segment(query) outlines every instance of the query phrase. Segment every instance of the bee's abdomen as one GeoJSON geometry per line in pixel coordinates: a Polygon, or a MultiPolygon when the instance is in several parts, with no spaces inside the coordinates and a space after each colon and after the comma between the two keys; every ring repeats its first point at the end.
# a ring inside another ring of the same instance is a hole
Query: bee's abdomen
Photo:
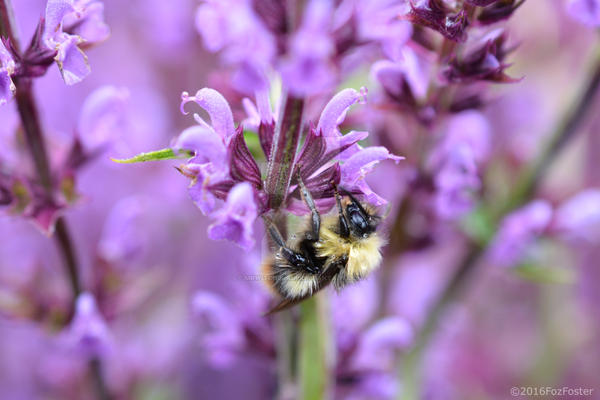
{"type": "MultiPolygon", "coordinates": [[[[281,296],[288,299],[295,299],[309,296],[319,290],[319,273],[310,272],[297,266],[291,265],[279,252],[263,264],[263,273],[271,289],[281,296]]],[[[318,268],[319,264],[312,267],[318,268]]]]}

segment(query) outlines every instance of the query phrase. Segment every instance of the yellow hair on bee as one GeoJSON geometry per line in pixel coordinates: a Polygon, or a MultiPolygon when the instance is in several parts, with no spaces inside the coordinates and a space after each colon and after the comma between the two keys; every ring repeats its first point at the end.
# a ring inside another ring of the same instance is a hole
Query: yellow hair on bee
{"type": "Polygon", "coordinates": [[[353,281],[360,280],[372,271],[378,267],[382,259],[380,249],[385,245],[385,241],[378,235],[374,233],[363,239],[352,238],[346,239],[343,238],[333,230],[338,222],[338,218],[334,216],[326,218],[320,232],[320,238],[319,242],[315,243],[315,248],[319,257],[324,257],[332,259],[339,259],[346,256],[348,259],[346,266],[340,273],[345,275],[346,280],[353,281]]]}
{"type": "Polygon", "coordinates": [[[275,260],[273,256],[268,256],[263,262],[260,269],[261,273],[262,279],[265,283],[268,289],[274,294],[279,294],[274,286],[274,264],[275,260]]]}
{"type": "Polygon", "coordinates": [[[296,270],[288,264],[286,260],[278,254],[274,257],[269,257],[263,264],[261,268],[263,275],[266,279],[268,288],[274,293],[278,294],[282,294],[287,298],[299,298],[312,295],[317,290],[318,286],[319,276],[301,271],[296,270]],[[275,268],[277,264],[279,268],[275,268]]]}

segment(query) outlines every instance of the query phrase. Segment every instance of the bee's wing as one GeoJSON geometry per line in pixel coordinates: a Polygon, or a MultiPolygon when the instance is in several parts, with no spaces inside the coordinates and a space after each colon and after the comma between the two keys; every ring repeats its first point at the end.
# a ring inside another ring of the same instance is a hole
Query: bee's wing
{"type": "Polygon", "coordinates": [[[280,311],[287,309],[301,302],[311,296],[305,296],[305,297],[293,299],[283,299],[275,306],[268,311],[262,316],[268,316],[280,311]]]}

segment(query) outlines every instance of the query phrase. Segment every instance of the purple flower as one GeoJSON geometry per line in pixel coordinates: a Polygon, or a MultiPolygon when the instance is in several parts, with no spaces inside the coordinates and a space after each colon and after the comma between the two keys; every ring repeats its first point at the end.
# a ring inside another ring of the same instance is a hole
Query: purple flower
{"type": "Polygon", "coordinates": [[[369,203],[377,206],[387,204],[387,201],[379,196],[371,190],[365,180],[366,175],[373,169],[375,165],[381,161],[389,159],[397,163],[405,157],[396,156],[390,153],[385,147],[380,146],[378,147],[371,147],[359,150],[341,164],[341,176],[340,183],[342,187],[361,193],[369,203]]]}
{"type": "Polygon", "coordinates": [[[199,321],[200,340],[200,345],[206,353],[207,358],[212,366],[216,368],[225,368],[231,366],[237,357],[237,354],[245,347],[245,339],[243,335],[243,330],[241,322],[231,307],[220,296],[204,291],[199,291],[194,296],[192,300],[192,309],[199,321]]]}
{"type": "Polygon", "coordinates": [[[482,25],[486,25],[493,24],[500,21],[504,20],[510,17],[514,12],[518,8],[523,4],[525,0],[505,0],[503,1],[496,1],[488,6],[484,8],[480,12],[477,17],[477,22],[482,25]]]}
{"type": "Polygon", "coordinates": [[[600,0],[570,0],[567,4],[567,10],[571,17],[584,24],[591,27],[600,27],[600,0]]]}
{"type": "Polygon", "coordinates": [[[81,81],[90,73],[87,57],[81,48],[99,42],[107,38],[109,34],[109,30],[103,19],[103,5],[100,1],[92,0],[49,0],[46,7],[45,20],[45,29],[43,40],[47,47],[57,51],[55,59],[66,84],[72,85],[81,81]]]}
{"type": "Polygon", "coordinates": [[[224,206],[211,215],[216,220],[209,228],[208,234],[211,239],[216,240],[228,239],[238,244],[242,247],[247,250],[253,247],[255,242],[253,235],[253,224],[258,215],[257,208],[254,198],[254,192],[252,186],[247,182],[242,182],[234,186],[228,193],[224,206]]]}
{"type": "Polygon", "coordinates": [[[447,153],[436,174],[434,180],[436,188],[436,192],[435,205],[438,215],[444,218],[456,218],[462,216],[471,210],[475,201],[475,194],[479,189],[481,184],[478,174],[477,168],[470,147],[463,145],[452,149],[447,153]]]}
{"type": "Polygon", "coordinates": [[[541,200],[536,200],[510,214],[503,220],[499,230],[491,245],[489,252],[489,256],[492,262],[498,265],[508,267],[516,265],[522,258],[528,249],[541,234],[546,230],[550,223],[553,213],[552,208],[548,202],[541,200]]]}
{"type": "Polygon", "coordinates": [[[191,96],[186,92],[182,92],[182,101],[180,107],[182,113],[187,114],[184,110],[184,106],[191,101],[195,102],[207,112],[211,120],[211,124],[206,123],[198,114],[194,114],[195,120],[201,125],[211,130],[222,138],[225,144],[228,144],[230,137],[234,135],[235,130],[232,112],[227,101],[220,93],[213,89],[205,88],[198,91],[195,96],[191,96]]]}
{"type": "Polygon", "coordinates": [[[403,45],[409,40],[412,33],[412,25],[407,21],[400,20],[397,16],[406,14],[410,8],[408,2],[401,0],[376,0],[374,1],[360,1],[352,3],[352,6],[356,8],[355,16],[358,20],[358,35],[361,41],[365,42],[374,41],[381,43],[382,49],[386,56],[394,60],[399,57],[399,52],[404,48],[403,45]]]}
{"type": "Polygon", "coordinates": [[[12,75],[14,74],[16,65],[14,59],[4,45],[3,40],[0,40],[0,106],[7,103],[10,98],[14,95],[15,90],[15,86],[11,78],[12,75]]]}
{"type": "Polygon", "coordinates": [[[193,151],[195,155],[190,162],[181,168],[185,170],[186,175],[192,177],[189,191],[192,199],[205,215],[214,211],[217,197],[224,199],[223,190],[219,190],[220,186],[224,184],[229,189],[232,185],[229,173],[227,150],[230,138],[235,134],[232,112],[227,102],[222,95],[212,89],[205,88],[198,91],[195,96],[191,97],[185,91],[182,95],[181,111],[185,113],[183,108],[186,103],[194,101],[207,111],[211,119],[210,125],[200,118],[199,114],[194,114],[194,118],[201,125],[188,128],[183,131],[173,146],[177,150],[186,150],[193,151]]]}
{"type": "Polygon", "coordinates": [[[387,399],[392,398],[398,389],[394,376],[394,360],[397,352],[406,349],[413,340],[413,330],[406,320],[396,317],[388,317],[379,320],[361,332],[356,332],[355,342],[351,347],[341,348],[338,357],[336,391],[337,397],[350,398],[364,398],[387,399]]]}
{"type": "MultiPolygon", "coordinates": [[[[260,168],[246,145],[241,125],[235,128],[231,110],[226,100],[216,90],[203,88],[193,98],[184,92],[181,107],[193,100],[207,111],[211,120],[210,125],[198,116],[193,116],[200,125],[184,130],[174,144],[172,149],[192,151],[193,155],[189,162],[179,167],[180,172],[191,179],[189,190],[191,198],[204,214],[209,215],[216,220],[209,229],[209,236],[214,239],[229,239],[248,249],[254,245],[252,222],[259,216],[269,211],[269,196],[264,187],[260,168]]],[[[386,204],[384,200],[372,191],[364,179],[378,162],[388,159],[397,162],[403,158],[391,154],[383,147],[363,148],[356,143],[366,138],[369,133],[352,131],[344,135],[338,130],[349,107],[365,98],[366,90],[345,89],[339,93],[325,106],[316,127],[311,126],[304,144],[295,157],[292,177],[286,203],[282,206],[293,212],[306,212],[298,190],[297,173],[301,176],[321,208],[330,208],[334,203],[332,181],[357,194],[361,194],[370,202],[376,205],[386,204]]],[[[266,160],[271,163],[271,150],[276,120],[265,91],[257,91],[256,106],[246,98],[243,103],[249,115],[246,122],[257,131],[266,160]]]]}
{"type": "Polygon", "coordinates": [[[458,42],[464,42],[466,39],[466,29],[469,23],[466,12],[463,8],[457,12],[450,9],[443,0],[410,0],[410,11],[403,17],[407,20],[415,24],[434,29],[448,39],[458,42]]]}
{"type": "Polygon", "coordinates": [[[331,309],[335,328],[336,340],[336,344],[340,352],[345,352],[351,350],[356,345],[357,335],[369,324],[377,310],[377,283],[375,279],[368,279],[348,287],[331,297],[332,304],[331,309]],[[352,315],[347,312],[347,309],[353,309],[352,315]]]}
{"type": "Polygon", "coordinates": [[[362,334],[357,347],[351,359],[350,363],[352,367],[358,370],[389,370],[393,369],[394,363],[394,350],[400,350],[405,349],[413,342],[413,330],[409,323],[405,320],[397,317],[388,317],[378,321],[374,324],[362,334]]]}
{"type": "Polygon", "coordinates": [[[77,128],[78,136],[86,150],[92,151],[109,146],[114,146],[118,143],[120,138],[125,135],[128,130],[129,125],[126,111],[130,96],[128,89],[107,85],[99,88],[94,91],[85,99],[80,112],[77,128]]]}
{"type": "Polygon", "coordinates": [[[330,61],[335,52],[335,44],[330,33],[333,6],[330,0],[311,0],[307,5],[301,26],[291,38],[290,47],[287,58],[283,60],[280,68],[283,80],[291,92],[297,96],[304,96],[322,91],[326,92],[335,84],[336,76],[335,65],[330,61]]]}
{"type": "Polygon", "coordinates": [[[484,35],[483,37],[467,42],[460,52],[451,58],[448,66],[443,72],[444,77],[450,82],[471,82],[480,80],[490,81],[500,83],[511,83],[519,81],[506,75],[505,70],[510,65],[503,62],[505,57],[512,49],[506,47],[506,36],[502,28],[498,28],[484,35]]]}
{"type": "MultiPolygon", "coordinates": [[[[363,88],[360,92],[353,89],[345,89],[333,97],[323,110],[316,129],[310,129],[305,143],[296,159],[296,168],[319,205],[325,209],[333,205],[333,190],[330,181],[338,183],[347,190],[355,193],[364,195],[366,199],[376,205],[381,205],[387,202],[373,192],[364,179],[367,175],[378,162],[389,159],[397,163],[404,158],[392,154],[383,147],[373,147],[363,148],[356,143],[368,137],[368,132],[351,131],[343,136],[337,127],[343,122],[349,107],[360,101],[365,101],[366,92],[363,88]]],[[[305,207],[301,202],[298,188],[292,191],[293,200],[289,207],[293,212],[305,207]]],[[[292,179],[292,184],[296,183],[296,179],[292,179]]]]}
{"type": "Polygon", "coordinates": [[[431,109],[426,103],[427,92],[429,85],[430,75],[432,71],[432,62],[426,57],[422,53],[418,53],[408,47],[404,47],[398,53],[395,59],[389,60],[380,60],[374,63],[371,68],[371,75],[378,81],[387,97],[395,104],[409,112],[425,117],[429,114],[431,109]]]}
{"type": "Polygon", "coordinates": [[[199,7],[196,16],[196,26],[202,37],[206,48],[212,52],[219,52],[223,61],[233,67],[232,85],[237,89],[249,93],[268,87],[267,77],[274,71],[280,73],[287,91],[298,97],[328,92],[349,72],[370,58],[368,47],[382,50],[392,58],[397,53],[410,36],[412,28],[409,22],[400,20],[397,16],[406,12],[407,6],[403,0],[360,2],[337,2],[330,0],[310,0],[301,9],[303,13],[297,16],[297,24],[290,20],[290,15],[298,13],[294,5],[280,2],[263,2],[248,0],[232,0],[222,1],[208,0],[199,7]],[[364,50],[365,57],[359,55],[364,50]]]}
{"type": "Polygon", "coordinates": [[[143,198],[132,196],[121,200],[114,206],[107,218],[98,245],[98,254],[106,261],[110,263],[122,262],[129,263],[141,252],[147,239],[147,230],[141,225],[141,221],[143,213],[148,212],[148,206],[143,198]]]}
{"type": "Polygon", "coordinates": [[[596,244],[600,239],[600,189],[587,189],[570,198],[565,202],[556,210],[553,228],[568,238],[574,241],[582,241],[585,243],[596,244]]]}
{"type": "Polygon", "coordinates": [[[454,218],[459,217],[470,211],[474,203],[474,195],[481,185],[478,171],[478,167],[486,161],[490,152],[490,127],[488,122],[480,113],[473,111],[468,111],[456,115],[450,120],[444,137],[430,155],[429,165],[435,171],[434,181],[436,189],[435,205],[438,215],[444,218],[454,218]]]}
{"type": "Polygon", "coordinates": [[[101,357],[106,356],[111,349],[112,343],[112,336],[107,325],[105,320],[98,310],[96,302],[94,298],[90,293],[84,292],[77,299],[75,314],[71,323],[68,329],[65,333],[67,342],[88,357],[101,357]]]}
{"type": "Polygon", "coordinates": [[[485,7],[491,5],[491,4],[496,2],[500,0],[466,0],[466,2],[476,6],[483,7],[485,7]]]}
{"type": "Polygon", "coordinates": [[[224,61],[228,64],[236,66],[236,71],[234,79],[240,89],[250,93],[267,86],[266,73],[276,53],[276,40],[264,25],[253,9],[252,0],[209,0],[199,6],[196,15],[196,27],[200,33],[208,50],[213,52],[222,51],[224,61]]]}

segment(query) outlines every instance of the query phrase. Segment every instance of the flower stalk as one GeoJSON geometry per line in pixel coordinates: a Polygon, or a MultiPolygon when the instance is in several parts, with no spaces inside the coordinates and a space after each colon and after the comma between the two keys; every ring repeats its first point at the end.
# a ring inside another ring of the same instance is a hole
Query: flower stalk
{"type": "MultiPolygon", "coordinates": [[[[496,215],[491,216],[496,225],[511,211],[526,203],[533,198],[539,185],[543,180],[551,165],[560,151],[573,139],[580,130],[579,128],[594,102],[594,97],[600,88],[600,45],[597,45],[594,52],[591,71],[575,101],[571,103],[543,151],[522,174],[514,191],[507,202],[496,215]]],[[[421,388],[422,372],[422,365],[424,354],[446,309],[459,295],[467,283],[469,278],[474,272],[482,255],[489,244],[489,238],[479,242],[471,242],[458,268],[430,310],[413,346],[409,354],[404,358],[399,373],[404,383],[403,390],[398,397],[405,400],[422,398],[421,388]]]]}
{"type": "Polygon", "coordinates": [[[301,132],[304,103],[303,99],[287,95],[285,99],[281,114],[275,129],[267,172],[266,184],[265,188],[269,198],[269,207],[276,209],[282,205],[286,198],[293,170],[295,156],[298,145],[301,132]]]}
{"type": "Polygon", "coordinates": [[[332,358],[330,353],[333,348],[330,344],[331,336],[328,329],[328,317],[326,299],[321,293],[302,302],[300,307],[301,317],[299,327],[299,355],[298,359],[299,383],[299,398],[306,399],[326,399],[331,397],[331,389],[330,385],[333,380],[331,373],[332,358]]]}
{"type": "MultiPolygon", "coordinates": [[[[32,88],[32,78],[23,76],[15,77],[16,99],[18,111],[25,135],[26,145],[33,161],[36,173],[40,183],[44,189],[47,201],[54,202],[54,188],[50,164],[45,141],[32,88]]],[[[79,295],[82,291],[76,254],[73,240],[64,217],[59,217],[56,222],[54,239],[62,256],[72,292],[72,308],[75,309],[75,304],[79,295]]],[[[0,34],[9,39],[16,52],[19,48],[13,14],[13,10],[10,0],[0,0],[0,34]]],[[[101,371],[101,363],[99,359],[95,358],[90,361],[90,370],[96,389],[98,399],[103,400],[110,399],[101,371]]]]}

